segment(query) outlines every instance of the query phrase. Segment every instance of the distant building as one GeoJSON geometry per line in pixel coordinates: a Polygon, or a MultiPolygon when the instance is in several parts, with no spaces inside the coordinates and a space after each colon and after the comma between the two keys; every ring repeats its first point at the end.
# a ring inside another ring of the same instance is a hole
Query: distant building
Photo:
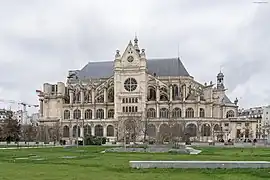
{"type": "Polygon", "coordinates": [[[4,109],[0,109],[0,121],[3,121],[9,118],[9,117],[13,117],[13,113],[14,115],[13,111],[4,109]]]}
{"type": "Polygon", "coordinates": [[[249,118],[256,119],[257,123],[256,124],[256,137],[259,138],[265,138],[267,134],[266,127],[270,126],[270,105],[267,106],[255,107],[247,109],[243,109],[239,110],[238,116],[242,118],[249,118]]]}

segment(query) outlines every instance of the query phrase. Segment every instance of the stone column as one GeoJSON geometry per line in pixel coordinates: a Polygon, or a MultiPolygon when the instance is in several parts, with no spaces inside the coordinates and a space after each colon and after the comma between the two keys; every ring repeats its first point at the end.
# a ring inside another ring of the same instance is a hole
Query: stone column
{"type": "Polygon", "coordinates": [[[170,101],[174,100],[173,99],[173,98],[172,94],[173,96],[172,92],[173,94],[172,90],[172,86],[171,84],[169,88],[170,90],[170,95],[169,93],[170,97],[170,101]]]}
{"type": "Polygon", "coordinates": [[[70,104],[73,104],[73,102],[74,96],[73,98],[74,95],[72,90],[69,90],[70,104]]]}
{"type": "Polygon", "coordinates": [[[92,111],[92,119],[95,119],[96,108],[94,106],[94,109],[92,111]]]}
{"type": "Polygon", "coordinates": [[[73,128],[72,124],[70,124],[69,129],[69,134],[70,138],[73,138],[73,128]]]}
{"type": "MultiPolygon", "coordinates": [[[[197,117],[200,117],[200,107],[198,103],[196,103],[196,111],[197,111],[197,117]]],[[[196,114],[195,115],[196,115],[196,114]]],[[[195,116],[196,117],[196,116],[195,116]]]]}
{"type": "Polygon", "coordinates": [[[81,116],[80,120],[82,121],[84,118],[85,113],[84,112],[84,108],[80,109],[81,111],[81,116]]]}
{"type": "Polygon", "coordinates": [[[107,88],[104,88],[104,103],[107,103],[107,96],[108,98],[107,93],[107,88]]]}
{"type": "Polygon", "coordinates": [[[183,101],[187,100],[186,99],[186,85],[184,85],[182,89],[183,95],[183,101]]]}
{"type": "Polygon", "coordinates": [[[82,125],[80,132],[80,137],[84,137],[84,127],[82,125]]]}
{"type": "Polygon", "coordinates": [[[182,114],[182,118],[185,118],[186,110],[185,104],[182,109],[181,116],[182,114]]]}
{"type": "Polygon", "coordinates": [[[160,87],[158,86],[156,90],[156,99],[158,103],[160,100],[160,87]]]}
{"type": "Polygon", "coordinates": [[[95,90],[93,89],[91,91],[91,95],[93,97],[91,97],[93,105],[95,102],[95,90]]]}
{"type": "Polygon", "coordinates": [[[43,99],[41,98],[39,99],[40,103],[40,116],[43,117],[43,99]]]}
{"type": "Polygon", "coordinates": [[[156,108],[156,118],[160,118],[160,108],[159,103],[157,103],[156,108]]]}
{"type": "Polygon", "coordinates": [[[106,137],[107,137],[107,128],[105,124],[103,127],[103,136],[106,137]]]}
{"type": "Polygon", "coordinates": [[[103,108],[104,112],[104,119],[107,119],[107,108],[103,108]]]}
{"type": "Polygon", "coordinates": [[[82,90],[81,89],[80,94],[81,104],[85,103],[84,102],[84,91],[82,90]]]}
{"type": "Polygon", "coordinates": [[[95,134],[95,126],[91,126],[91,135],[94,136],[95,134]]]}

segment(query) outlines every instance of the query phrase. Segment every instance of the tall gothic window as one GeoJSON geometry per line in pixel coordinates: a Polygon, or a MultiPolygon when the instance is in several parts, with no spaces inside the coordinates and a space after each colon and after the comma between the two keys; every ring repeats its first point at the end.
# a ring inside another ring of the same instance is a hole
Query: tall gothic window
{"type": "Polygon", "coordinates": [[[64,113],[64,119],[70,119],[70,111],[69,110],[65,110],[64,113]]]}
{"type": "Polygon", "coordinates": [[[205,116],[205,110],[202,108],[200,108],[200,117],[204,118],[205,116]]]}
{"type": "Polygon", "coordinates": [[[96,112],[96,118],[99,119],[104,119],[104,110],[102,109],[98,109],[96,112]]]}
{"type": "Polygon", "coordinates": [[[193,108],[190,108],[186,109],[186,118],[194,118],[194,112],[193,108]]]}
{"type": "Polygon", "coordinates": [[[85,119],[92,119],[92,110],[91,109],[87,109],[85,112],[85,119]]]}
{"type": "Polygon", "coordinates": [[[156,110],[153,108],[149,108],[147,111],[147,117],[150,118],[156,118],[156,110]]]}
{"type": "Polygon", "coordinates": [[[160,118],[169,118],[169,112],[167,108],[161,108],[160,111],[160,118]]]}
{"type": "Polygon", "coordinates": [[[181,109],[179,108],[174,108],[172,112],[172,117],[175,118],[181,118],[181,109]]]}

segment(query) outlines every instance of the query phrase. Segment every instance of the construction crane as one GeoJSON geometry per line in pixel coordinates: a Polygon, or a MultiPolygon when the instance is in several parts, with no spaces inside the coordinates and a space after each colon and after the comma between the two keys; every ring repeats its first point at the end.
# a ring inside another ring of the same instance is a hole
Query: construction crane
{"type": "Polygon", "coordinates": [[[18,102],[13,100],[10,100],[0,99],[0,102],[12,104],[16,104],[23,107],[23,110],[21,112],[21,118],[22,122],[20,123],[26,123],[27,113],[27,107],[35,107],[35,108],[39,107],[39,105],[35,105],[22,102],[18,102]]]}

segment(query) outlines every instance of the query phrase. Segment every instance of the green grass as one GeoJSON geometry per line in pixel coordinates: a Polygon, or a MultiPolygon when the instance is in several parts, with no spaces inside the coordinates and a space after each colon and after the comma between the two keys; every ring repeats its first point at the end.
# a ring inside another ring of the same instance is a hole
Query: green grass
{"type": "Polygon", "coordinates": [[[264,160],[270,160],[270,149],[256,148],[252,149],[246,148],[201,148],[204,153],[197,155],[175,155],[164,153],[148,154],[150,153],[99,153],[106,147],[80,147],[79,150],[85,150],[83,153],[76,148],[67,149],[61,148],[23,149],[7,150],[0,150],[0,180],[14,180],[16,179],[25,180],[89,180],[93,179],[100,180],[156,180],[191,180],[192,178],[195,180],[253,180],[270,179],[270,169],[235,169],[231,170],[219,169],[144,169],[138,170],[129,168],[129,160],[264,160]],[[63,159],[62,156],[78,156],[73,159],[63,159]],[[33,160],[38,158],[44,158],[44,160],[33,160]],[[30,159],[15,159],[27,157],[30,159]],[[40,157],[32,157],[36,155],[40,157]]]}

